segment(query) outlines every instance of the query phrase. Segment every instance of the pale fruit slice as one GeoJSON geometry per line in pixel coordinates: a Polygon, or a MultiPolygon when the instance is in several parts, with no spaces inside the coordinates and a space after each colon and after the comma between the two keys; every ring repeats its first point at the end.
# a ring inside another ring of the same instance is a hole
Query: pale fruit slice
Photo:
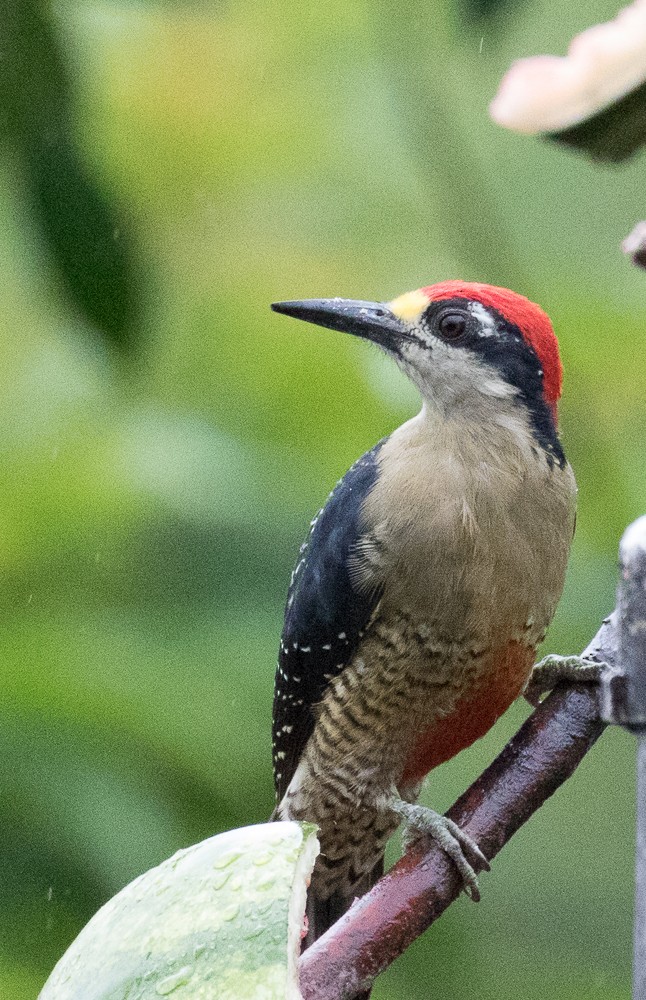
{"type": "Polygon", "coordinates": [[[278,822],[232,830],[181,851],[127,886],[96,913],[55,967],[38,1000],[157,1000],[165,996],[180,1000],[300,1000],[297,973],[307,885],[319,848],[314,825],[278,822]]]}

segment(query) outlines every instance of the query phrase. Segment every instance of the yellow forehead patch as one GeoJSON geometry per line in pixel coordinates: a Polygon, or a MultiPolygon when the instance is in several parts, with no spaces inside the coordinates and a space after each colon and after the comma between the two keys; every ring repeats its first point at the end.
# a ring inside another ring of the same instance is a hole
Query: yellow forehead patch
{"type": "Polygon", "coordinates": [[[425,294],[420,290],[416,290],[401,295],[387,304],[392,313],[400,320],[409,321],[415,321],[429,305],[429,300],[425,294]]]}

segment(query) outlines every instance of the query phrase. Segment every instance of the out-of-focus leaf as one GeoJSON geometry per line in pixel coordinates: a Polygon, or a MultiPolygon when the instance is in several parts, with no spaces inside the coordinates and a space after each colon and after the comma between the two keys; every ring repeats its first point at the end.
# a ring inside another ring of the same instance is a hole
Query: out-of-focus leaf
{"type": "Polygon", "coordinates": [[[68,78],[52,24],[31,0],[14,0],[0,7],[0,37],[2,41],[0,79],[3,95],[3,111],[0,122],[5,144],[10,143],[23,157],[27,199],[31,201],[47,254],[71,300],[84,318],[115,345],[129,347],[137,322],[137,271],[127,228],[106,194],[81,161],[73,137],[73,115],[68,78]]]}
{"type": "Polygon", "coordinates": [[[71,298],[86,320],[120,348],[131,347],[137,320],[136,278],[131,243],[126,226],[118,221],[118,214],[106,195],[79,161],[78,154],[69,140],[63,135],[50,141],[25,150],[35,206],[52,259],[71,298]]]}
{"type": "Polygon", "coordinates": [[[467,22],[476,22],[477,27],[485,22],[496,19],[496,31],[504,29],[505,25],[502,18],[524,5],[516,0],[458,0],[458,7],[467,22]]]}
{"type": "Polygon", "coordinates": [[[580,123],[562,131],[547,134],[548,139],[588,154],[595,160],[613,163],[619,163],[631,158],[646,142],[646,82],[633,91],[580,123]]]}
{"type": "Polygon", "coordinates": [[[306,887],[319,847],[312,824],[274,823],[230,831],[182,851],[132,882],[97,913],[60,960],[39,996],[41,1000],[157,1000],[178,990],[184,1000],[298,1000],[297,966],[305,907],[306,887]]]}

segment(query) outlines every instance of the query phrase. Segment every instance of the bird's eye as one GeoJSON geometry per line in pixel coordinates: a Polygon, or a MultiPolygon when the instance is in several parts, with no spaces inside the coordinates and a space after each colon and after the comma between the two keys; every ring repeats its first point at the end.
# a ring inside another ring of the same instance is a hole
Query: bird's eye
{"type": "Polygon", "coordinates": [[[456,341],[464,332],[467,325],[467,318],[463,314],[456,312],[449,312],[440,317],[438,325],[439,332],[443,339],[447,341],[456,341]]]}

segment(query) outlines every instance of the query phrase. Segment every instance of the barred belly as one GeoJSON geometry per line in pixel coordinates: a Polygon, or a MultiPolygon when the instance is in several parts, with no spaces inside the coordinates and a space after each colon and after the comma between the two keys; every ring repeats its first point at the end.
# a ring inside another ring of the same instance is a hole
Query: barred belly
{"type": "Polygon", "coordinates": [[[514,641],[492,650],[471,636],[460,636],[457,642],[437,639],[426,625],[415,624],[405,611],[396,616],[373,621],[350,665],[331,683],[317,711],[317,722],[279,811],[282,817],[317,822],[322,849],[315,870],[317,893],[324,897],[342,885],[354,885],[373,869],[400,820],[379,804],[394,791],[410,802],[416,801],[424,775],[483,735],[523,689],[532,667],[534,646],[514,641]]]}

